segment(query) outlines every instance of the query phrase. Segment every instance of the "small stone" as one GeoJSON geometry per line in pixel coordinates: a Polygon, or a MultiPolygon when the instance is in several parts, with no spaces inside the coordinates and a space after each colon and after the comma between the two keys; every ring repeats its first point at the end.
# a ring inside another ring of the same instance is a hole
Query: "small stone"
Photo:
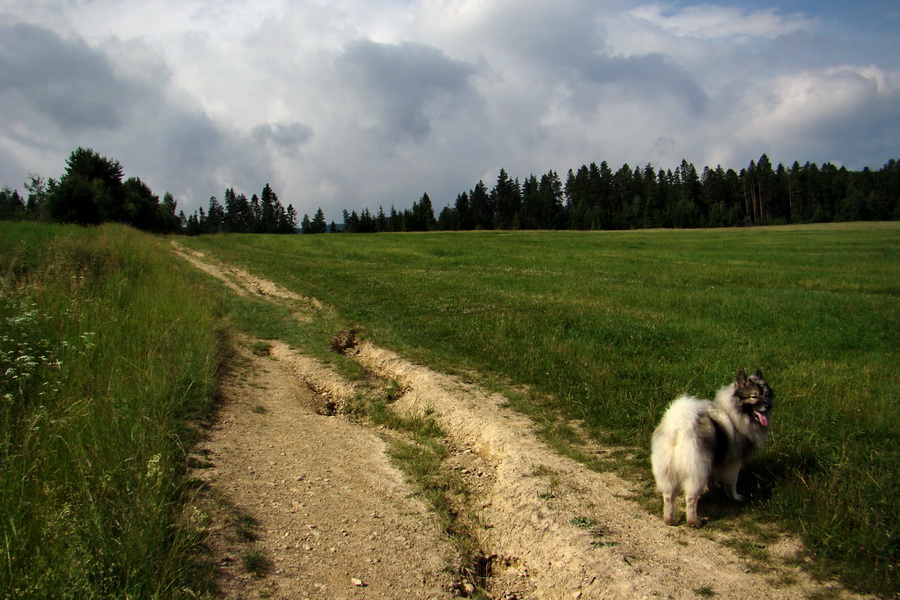
{"type": "Polygon", "coordinates": [[[366,584],[360,579],[356,578],[352,578],[351,581],[352,584],[357,587],[366,587],[366,584]]]}

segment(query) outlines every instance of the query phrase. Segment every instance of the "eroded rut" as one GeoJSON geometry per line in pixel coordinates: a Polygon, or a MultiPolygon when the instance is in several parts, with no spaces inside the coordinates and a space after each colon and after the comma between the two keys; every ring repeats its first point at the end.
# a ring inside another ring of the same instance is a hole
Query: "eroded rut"
{"type": "MultiPolygon", "coordinates": [[[[258,531],[256,541],[273,562],[263,577],[250,575],[238,555],[248,547],[226,522],[212,526],[211,547],[219,568],[219,587],[225,597],[314,598],[446,598],[472,592],[460,575],[472,569],[426,507],[387,459],[383,431],[347,419],[316,414],[314,407],[325,399],[338,409],[361,391],[328,367],[281,342],[273,342],[264,358],[245,351],[246,367],[227,382],[218,419],[201,449],[209,468],[196,470],[223,504],[251,517],[258,531]]],[[[377,377],[398,382],[404,393],[389,406],[405,417],[429,414],[443,429],[450,454],[445,466],[465,481],[469,499],[459,507],[482,553],[483,595],[498,599],[770,598],[857,597],[836,584],[815,582],[795,561],[801,544],[784,534],[766,546],[770,558],[761,564],[740,556],[711,531],[668,526],[633,500],[638,488],[612,473],[597,472],[554,452],[540,439],[531,421],[507,407],[504,397],[411,362],[397,354],[364,341],[344,345],[345,352],[377,377]]],[[[175,246],[177,253],[221,280],[236,293],[255,293],[276,301],[305,302],[318,311],[322,306],[252,275],[175,246]]]]}

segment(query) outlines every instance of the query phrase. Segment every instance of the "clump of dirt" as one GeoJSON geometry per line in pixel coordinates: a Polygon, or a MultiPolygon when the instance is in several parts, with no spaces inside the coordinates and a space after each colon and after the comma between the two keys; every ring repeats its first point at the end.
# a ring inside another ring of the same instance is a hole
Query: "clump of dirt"
{"type": "Polygon", "coordinates": [[[330,345],[330,349],[334,352],[348,356],[352,356],[356,353],[359,343],[357,330],[352,329],[344,330],[332,338],[330,345]]]}

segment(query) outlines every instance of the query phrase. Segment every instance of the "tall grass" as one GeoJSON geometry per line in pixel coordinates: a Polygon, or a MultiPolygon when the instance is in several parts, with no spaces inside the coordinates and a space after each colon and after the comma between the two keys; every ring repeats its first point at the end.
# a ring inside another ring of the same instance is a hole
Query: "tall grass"
{"type": "Polygon", "coordinates": [[[838,570],[848,584],[885,594],[897,591],[898,535],[898,390],[897,363],[900,317],[900,227],[896,224],[845,225],[696,231],[467,233],[406,235],[222,236],[193,239],[189,243],[331,305],[371,339],[440,368],[488,372],[533,388],[545,408],[580,420],[595,437],[635,447],[645,464],[650,435],[670,399],[684,391],[709,397],[739,369],[761,367],[777,393],[771,444],[738,485],[751,493],[757,518],[773,517],[802,534],[821,565],[838,570]]]}
{"type": "Polygon", "coordinates": [[[214,390],[219,348],[215,307],[189,267],[173,260],[165,242],[118,225],[89,229],[21,223],[0,223],[0,474],[0,598],[170,598],[191,595],[191,553],[197,541],[179,515],[178,471],[184,460],[185,420],[190,413],[205,410],[214,390]]]}

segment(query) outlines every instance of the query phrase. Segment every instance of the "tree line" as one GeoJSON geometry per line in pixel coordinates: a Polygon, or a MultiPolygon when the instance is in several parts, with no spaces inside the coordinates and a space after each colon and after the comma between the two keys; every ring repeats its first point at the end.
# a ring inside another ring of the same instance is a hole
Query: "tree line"
{"type": "Polygon", "coordinates": [[[188,218],[181,213],[182,231],[188,235],[208,234],[224,232],[241,233],[263,233],[286,234],[297,233],[297,214],[291,203],[285,208],[267,182],[259,197],[255,194],[248,200],[245,194],[236,192],[233,187],[226,190],[222,203],[215,197],[211,197],[206,211],[201,207],[188,218]]]}
{"type": "Polygon", "coordinates": [[[79,147],[67,158],[66,171],[58,180],[52,178],[46,181],[38,175],[31,175],[25,185],[28,195],[26,199],[16,191],[5,188],[0,192],[0,219],[27,219],[93,225],[109,221],[125,223],[140,229],[157,233],[171,233],[181,229],[181,221],[175,213],[177,203],[171,194],[166,193],[161,201],[143,181],[136,177],[125,179],[122,165],[117,161],[103,157],[92,150],[79,147]]]}
{"type": "Polygon", "coordinates": [[[673,171],[646,166],[633,169],[626,164],[614,172],[605,161],[568,171],[564,182],[554,170],[539,177],[530,174],[521,184],[502,168],[492,189],[480,180],[471,190],[461,193],[435,217],[427,192],[411,209],[398,213],[392,206],[389,215],[381,207],[375,216],[366,208],[360,213],[344,211],[343,232],[503,229],[542,229],[611,230],[650,228],[693,228],[867,220],[900,220],[900,163],[892,159],[876,172],[869,168],[854,172],[827,162],[821,167],[813,163],[773,166],[766,154],[739,171],[705,167],[700,171],[685,160],[673,171]]]}
{"type": "MultiPolygon", "coordinates": [[[[321,207],[311,217],[305,213],[298,227],[302,234],[345,232],[352,233],[510,229],[553,229],[600,230],[652,228],[692,228],[866,220],[900,220],[900,163],[892,158],[879,170],[852,171],[832,164],[773,165],[765,153],[742,170],[705,167],[701,170],[684,160],[672,171],[646,166],[632,169],[627,163],[614,172],[605,161],[569,170],[564,181],[554,170],[538,177],[532,174],[520,182],[501,169],[493,188],[480,181],[471,189],[460,193],[435,216],[434,206],[427,192],[408,209],[343,211],[343,224],[327,223],[321,207]]],[[[0,189],[0,219],[33,219],[89,225],[109,221],[122,222],[150,232],[196,235],[224,232],[247,233],[297,233],[297,213],[292,204],[285,207],[269,184],[250,198],[230,187],[221,201],[213,195],[207,206],[186,217],[183,211],[176,214],[176,200],[167,192],[161,200],[138,177],[124,179],[121,163],[80,147],[69,156],[65,173],[57,180],[32,175],[26,183],[27,198],[8,188],[0,189]]]]}
{"type": "Polygon", "coordinates": [[[136,177],[124,179],[124,170],[119,161],[102,156],[91,149],[79,147],[67,159],[65,173],[58,179],[45,180],[37,175],[31,175],[25,185],[27,198],[7,187],[0,190],[0,219],[11,220],[22,219],[93,225],[105,222],[120,222],[153,233],[182,233],[190,235],[225,232],[250,233],[297,233],[297,214],[292,205],[284,207],[271,187],[267,183],[258,197],[255,193],[251,199],[231,188],[225,191],[223,202],[212,196],[207,210],[200,208],[188,217],[181,211],[176,216],[177,202],[168,191],[161,200],[146,184],[136,177]]]}

